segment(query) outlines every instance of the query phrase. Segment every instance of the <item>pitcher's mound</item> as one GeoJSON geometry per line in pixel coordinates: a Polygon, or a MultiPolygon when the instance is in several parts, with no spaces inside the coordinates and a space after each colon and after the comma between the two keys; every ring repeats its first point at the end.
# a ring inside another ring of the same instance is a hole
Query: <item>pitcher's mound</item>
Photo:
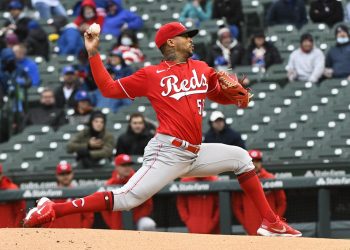
{"type": "Polygon", "coordinates": [[[309,250],[319,249],[330,250],[350,250],[350,240],[321,239],[313,238],[275,238],[244,236],[208,235],[174,233],[146,232],[114,230],[71,229],[0,229],[0,250],[30,249],[41,250],[52,250],[57,249],[62,250],[69,249],[78,250],[82,249],[86,250],[93,249],[106,249],[110,250],[119,249],[125,250],[132,249],[152,250],[165,249],[198,249],[202,250],[213,249],[223,250],[230,249],[242,249],[247,250],[251,249],[266,250],[274,250],[278,249],[289,250],[298,250],[302,249],[309,250]]]}

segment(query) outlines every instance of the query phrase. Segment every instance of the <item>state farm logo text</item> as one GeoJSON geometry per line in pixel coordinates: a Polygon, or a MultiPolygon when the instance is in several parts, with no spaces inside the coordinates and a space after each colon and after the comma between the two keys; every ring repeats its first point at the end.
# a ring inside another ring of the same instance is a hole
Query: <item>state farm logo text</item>
{"type": "Polygon", "coordinates": [[[192,72],[193,76],[189,79],[191,80],[185,79],[180,82],[179,81],[178,76],[174,75],[167,76],[161,79],[160,83],[161,87],[164,87],[165,89],[161,94],[163,97],[168,96],[177,100],[186,95],[189,95],[201,93],[206,93],[208,89],[208,86],[206,77],[202,73],[200,81],[199,79],[196,71],[192,69],[192,72]]]}

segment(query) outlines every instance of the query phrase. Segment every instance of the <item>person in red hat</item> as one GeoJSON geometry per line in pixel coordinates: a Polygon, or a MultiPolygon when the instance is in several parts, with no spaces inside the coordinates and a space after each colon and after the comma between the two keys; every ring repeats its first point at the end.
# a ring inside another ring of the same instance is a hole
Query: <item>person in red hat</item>
{"type": "MultiPolygon", "coordinates": [[[[50,223],[45,224],[44,227],[57,228],[91,228],[94,220],[94,213],[79,213],[70,215],[57,219],[50,223]]],[[[58,164],[56,168],[56,173],[57,187],[62,188],[71,188],[73,187],[72,183],[74,178],[74,173],[71,164],[63,161],[58,164]]],[[[61,203],[73,200],[72,197],[67,199],[55,199],[54,202],[61,203]]]]}
{"type": "MultiPolygon", "coordinates": [[[[121,154],[116,156],[114,161],[115,165],[115,169],[112,173],[111,178],[106,181],[105,185],[122,185],[126,184],[129,180],[135,173],[132,167],[133,163],[132,159],[129,155],[125,154],[121,154]]],[[[149,217],[152,212],[153,208],[153,200],[150,198],[140,205],[132,210],[133,214],[133,220],[136,225],[137,230],[154,231],[157,224],[149,217]]],[[[110,229],[123,229],[122,220],[122,215],[120,211],[112,212],[114,211],[106,211],[101,213],[103,219],[110,229]]]]}
{"type": "Polygon", "coordinates": [[[217,143],[202,143],[202,124],[204,105],[206,98],[218,103],[226,105],[240,105],[239,100],[228,98],[219,83],[219,75],[226,72],[218,73],[204,62],[192,59],[194,48],[193,37],[200,31],[196,30],[189,30],[179,22],[170,22],[160,27],[155,36],[155,43],[163,56],[163,60],[158,64],[145,67],[129,76],[114,81],[103,64],[98,50],[99,44],[99,29],[93,26],[84,33],[85,43],[93,76],[96,83],[102,94],[106,97],[119,99],[124,98],[134,99],[138,97],[148,97],[160,123],[156,134],[145,147],[142,167],[120,189],[113,191],[97,192],[82,198],[62,204],[57,204],[44,197],[40,199],[36,206],[27,215],[23,226],[32,227],[74,213],[94,211],[118,211],[129,210],[138,206],[146,201],[172,181],[182,176],[191,177],[199,177],[216,175],[225,172],[233,172],[237,177],[239,183],[246,195],[250,197],[261,216],[261,225],[258,230],[259,235],[268,236],[301,236],[302,233],[294,229],[273,212],[266,198],[251,158],[246,150],[239,147],[217,143]],[[39,214],[44,210],[44,215],[39,214]]]}
{"type": "MultiPolygon", "coordinates": [[[[11,228],[16,227],[20,227],[21,223],[25,216],[25,212],[26,204],[24,200],[18,200],[20,201],[6,202],[0,202],[0,228],[5,228],[9,227],[11,228]]],[[[8,177],[4,175],[3,171],[3,167],[0,163],[0,191],[9,190],[14,190],[18,189],[18,186],[9,179],[8,177]]]]}
{"type": "MultiPolygon", "coordinates": [[[[261,217],[250,198],[243,193],[239,192],[234,192],[232,200],[232,208],[233,212],[240,223],[244,228],[249,235],[257,235],[257,229],[259,228],[261,221],[261,217]]],[[[266,198],[271,207],[276,214],[282,217],[285,213],[287,204],[286,200],[286,196],[284,190],[266,190],[265,193],[266,198]]],[[[274,175],[268,172],[262,165],[262,157],[263,155],[261,151],[255,149],[248,151],[253,160],[255,166],[255,170],[260,180],[261,179],[275,179],[274,175]]]]}
{"type": "MultiPolygon", "coordinates": [[[[217,193],[210,193],[206,194],[197,194],[177,195],[177,208],[181,219],[187,227],[190,233],[213,234],[217,234],[220,232],[219,227],[219,201],[217,193]]],[[[207,177],[186,177],[181,179],[181,182],[210,182],[219,180],[217,176],[209,176],[207,177]]]]}

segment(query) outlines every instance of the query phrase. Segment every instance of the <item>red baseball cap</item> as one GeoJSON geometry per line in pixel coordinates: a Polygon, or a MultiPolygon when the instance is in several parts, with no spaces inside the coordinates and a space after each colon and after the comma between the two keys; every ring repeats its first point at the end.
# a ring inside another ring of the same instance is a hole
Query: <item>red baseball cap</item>
{"type": "Polygon", "coordinates": [[[198,34],[198,29],[188,30],[184,25],[179,22],[170,22],[160,27],[155,36],[155,42],[158,48],[160,48],[168,39],[172,39],[176,36],[187,34],[190,36],[188,37],[193,37],[198,34]]]}
{"type": "Polygon", "coordinates": [[[129,164],[127,165],[132,164],[133,164],[132,158],[129,155],[125,154],[121,154],[117,156],[116,155],[114,162],[116,167],[117,166],[129,164]]]}
{"type": "Polygon", "coordinates": [[[259,150],[255,150],[255,149],[253,150],[249,150],[248,152],[250,156],[253,160],[262,160],[263,153],[259,150]]]}
{"type": "Polygon", "coordinates": [[[61,162],[57,165],[56,170],[56,174],[59,174],[57,175],[64,173],[70,173],[72,172],[72,168],[70,164],[66,162],[61,162]]]}

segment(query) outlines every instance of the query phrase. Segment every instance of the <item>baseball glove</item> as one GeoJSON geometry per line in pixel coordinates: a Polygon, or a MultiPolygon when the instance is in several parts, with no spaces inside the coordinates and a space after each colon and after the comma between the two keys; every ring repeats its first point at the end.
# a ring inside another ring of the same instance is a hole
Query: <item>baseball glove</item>
{"type": "Polygon", "coordinates": [[[238,78],[236,74],[231,74],[230,76],[227,72],[223,71],[218,71],[217,74],[219,83],[221,87],[223,93],[226,97],[234,102],[234,104],[241,108],[245,108],[248,106],[250,99],[254,96],[252,95],[254,94],[250,93],[250,89],[244,86],[243,82],[245,78],[239,79],[238,78]]]}

